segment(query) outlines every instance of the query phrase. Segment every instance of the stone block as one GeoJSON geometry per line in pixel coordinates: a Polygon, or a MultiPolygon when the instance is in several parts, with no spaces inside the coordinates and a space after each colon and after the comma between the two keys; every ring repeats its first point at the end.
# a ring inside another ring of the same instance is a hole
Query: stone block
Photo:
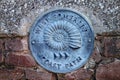
{"type": "Polygon", "coordinates": [[[114,31],[108,32],[103,32],[102,35],[105,36],[120,36],[120,31],[118,30],[114,31]]]}
{"type": "Polygon", "coordinates": [[[13,53],[10,53],[6,56],[5,61],[6,64],[17,66],[28,67],[32,67],[36,65],[36,63],[33,58],[30,54],[21,53],[15,52],[11,52],[13,53]]]}
{"type": "Polygon", "coordinates": [[[105,65],[99,65],[96,71],[96,80],[120,80],[120,61],[116,61],[105,65]]]}
{"type": "Polygon", "coordinates": [[[10,51],[21,51],[28,50],[28,45],[27,38],[25,37],[23,38],[18,38],[6,39],[5,42],[5,50],[10,51]]]}
{"type": "Polygon", "coordinates": [[[92,59],[97,63],[101,60],[102,56],[101,58],[102,48],[101,43],[98,41],[96,41],[94,47],[95,47],[92,55],[91,56],[92,59]]]}
{"type": "Polygon", "coordinates": [[[4,62],[3,61],[3,48],[4,48],[3,44],[3,40],[1,38],[0,41],[0,63],[4,62]]]}
{"type": "Polygon", "coordinates": [[[0,54],[0,63],[4,62],[3,61],[3,56],[4,55],[0,54]]]}
{"type": "Polygon", "coordinates": [[[120,37],[104,37],[104,54],[102,54],[106,57],[115,57],[120,58],[120,37]]]}
{"type": "Polygon", "coordinates": [[[56,80],[56,76],[52,73],[48,72],[37,71],[35,70],[27,69],[25,70],[26,78],[28,80],[56,80]]]}
{"type": "Polygon", "coordinates": [[[87,70],[82,68],[78,70],[70,73],[68,73],[65,75],[65,79],[68,80],[91,80],[93,73],[93,71],[89,70],[87,70]]]}
{"type": "Polygon", "coordinates": [[[24,70],[18,69],[9,70],[5,69],[1,69],[3,70],[0,70],[0,80],[23,80],[24,72],[24,70]]]}
{"type": "Polygon", "coordinates": [[[0,39],[0,54],[2,54],[3,46],[4,48],[3,43],[3,39],[0,39]]]}

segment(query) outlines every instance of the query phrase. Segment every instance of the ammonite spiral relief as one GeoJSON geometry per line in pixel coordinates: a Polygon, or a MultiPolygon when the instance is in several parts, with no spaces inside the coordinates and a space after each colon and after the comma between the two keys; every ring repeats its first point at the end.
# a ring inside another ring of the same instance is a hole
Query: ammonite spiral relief
{"type": "Polygon", "coordinates": [[[61,21],[58,21],[54,22],[47,27],[46,28],[44,32],[44,39],[46,44],[52,48],[57,50],[61,50],[65,49],[69,47],[74,48],[80,48],[81,42],[80,33],[78,29],[72,24],[70,22],[59,20],[61,21]]]}
{"type": "Polygon", "coordinates": [[[31,51],[33,56],[40,66],[50,71],[58,73],[64,73],[72,71],[77,69],[84,65],[85,63],[88,59],[92,52],[94,43],[94,36],[90,25],[82,15],[78,13],[71,10],[65,9],[56,9],[58,10],[53,10],[42,15],[36,21],[33,25],[30,32],[29,42],[31,51]]]}

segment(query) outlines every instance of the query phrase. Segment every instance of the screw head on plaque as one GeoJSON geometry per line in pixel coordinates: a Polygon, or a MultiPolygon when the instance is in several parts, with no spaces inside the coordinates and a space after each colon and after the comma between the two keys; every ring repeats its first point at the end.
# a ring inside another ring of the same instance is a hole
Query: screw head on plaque
{"type": "Polygon", "coordinates": [[[77,69],[81,67],[86,63],[90,56],[93,50],[94,44],[94,34],[91,28],[91,26],[84,16],[77,12],[72,10],[66,9],[55,9],[57,10],[53,10],[46,13],[41,16],[36,20],[31,29],[29,39],[30,50],[31,50],[33,56],[39,65],[48,70],[57,73],[63,73],[70,72],[77,69]]]}

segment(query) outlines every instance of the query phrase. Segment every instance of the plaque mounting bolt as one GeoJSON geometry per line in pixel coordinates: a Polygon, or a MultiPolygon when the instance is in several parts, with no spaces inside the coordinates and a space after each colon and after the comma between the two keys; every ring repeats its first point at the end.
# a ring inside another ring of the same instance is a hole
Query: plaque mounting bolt
{"type": "Polygon", "coordinates": [[[36,43],[34,39],[31,43],[34,44],[36,43]]]}
{"type": "Polygon", "coordinates": [[[91,38],[90,39],[89,37],[88,42],[91,42],[91,38]]]}

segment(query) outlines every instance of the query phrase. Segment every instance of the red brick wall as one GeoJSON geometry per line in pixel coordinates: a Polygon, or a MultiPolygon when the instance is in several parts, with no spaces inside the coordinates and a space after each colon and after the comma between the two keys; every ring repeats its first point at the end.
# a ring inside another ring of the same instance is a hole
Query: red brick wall
{"type": "Polygon", "coordinates": [[[55,74],[50,72],[46,71],[37,65],[37,64],[33,58],[29,50],[28,45],[28,38],[26,37],[15,37],[13,38],[4,38],[0,39],[0,80],[56,80],[55,74]]]}
{"type": "Polygon", "coordinates": [[[88,62],[86,62],[88,63],[78,70],[74,71],[70,73],[62,74],[57,74],[47,71],[42,68],[36,63],[29,50],[28,39],[28,37],[10,37],[0,38],[0,80],[120,80],[120,34],[116,32],[109,32],[111,33],[106,33],[100,34],[95,37],[95,44],[93,53],[90,59],[88,62]]]}

